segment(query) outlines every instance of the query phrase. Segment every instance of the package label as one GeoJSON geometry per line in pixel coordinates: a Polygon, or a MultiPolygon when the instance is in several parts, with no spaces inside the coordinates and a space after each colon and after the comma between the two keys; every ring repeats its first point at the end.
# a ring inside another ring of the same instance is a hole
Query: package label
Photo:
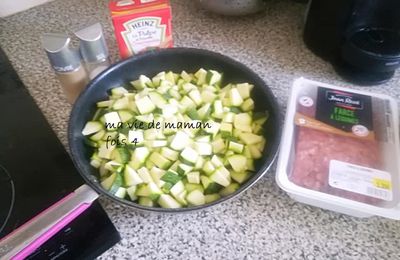
{"type": "Polygon", "coordinates": [[[331,160],[329,166],[329,185],[332,187],[368,196],[388,201],[393,201],[392,182],[390,173],[384,171],[343,162],[335,160],[331,160]]]}
{"type": "Polygon", "coordinates": [[[140,18],[134,19],[124,23],[123,25],[125,28],[127,30],[121,33],[126,43],[126,45],[129,49],[131,53],[138,53],[147,48],[152,47],[157,47],[161,45],[165,38],[166,25],[161,24],[161,18],[157,17],[142,17],[140,18]]]}

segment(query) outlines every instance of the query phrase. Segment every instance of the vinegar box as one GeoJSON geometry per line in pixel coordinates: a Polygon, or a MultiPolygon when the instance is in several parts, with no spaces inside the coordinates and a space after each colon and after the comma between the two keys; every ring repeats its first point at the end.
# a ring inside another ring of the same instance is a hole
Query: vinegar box
{"type": "Polygon", "coordinates": [[[114,28],[116,38],[121,58],[125,58],[150,49],[161,48],[168,48],[173,46],[171,19],[171,10],[169,0],[114,0],[109,3],[109,7],[114,28]]]}

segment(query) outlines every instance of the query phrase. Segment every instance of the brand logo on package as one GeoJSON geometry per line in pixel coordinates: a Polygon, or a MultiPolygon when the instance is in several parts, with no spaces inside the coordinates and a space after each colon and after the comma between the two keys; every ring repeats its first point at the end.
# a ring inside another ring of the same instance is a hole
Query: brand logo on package
{"type": "Polygon", "coordinates": [[[161,17],[142,17],[140,18],[134,19],[124,23],[123,25],[125,29],[121,34],[129,50],[132,54],[139,53],[147,48],[156,47],[160,46],[165,39],[166,25],[161,24],[161,17]]]}
{"type": "Polygon", "coordinates": [[[327,101],[334,103],[338,106],[341,106],[350,109],[357,109],[362,110],[363,108],[363,104],[362,100],[354,96],[349,93],[347,93],[339,91],[327,91],[326,93],[326,97],[327,101]]]}

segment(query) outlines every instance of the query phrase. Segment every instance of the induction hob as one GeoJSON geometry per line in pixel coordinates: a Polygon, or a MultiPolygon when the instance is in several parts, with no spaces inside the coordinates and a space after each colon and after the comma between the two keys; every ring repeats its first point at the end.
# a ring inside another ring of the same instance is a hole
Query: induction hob
{"type": "MultiPolygon", "coordinates": [[[[19,232],[19,236],[25,238],[31,234],[25,230],[29,223],[38,222],[46,213],[54,218],[56,210],[61,207],[62,203],[82,191],[91,194],[93,201],[97,196],[93,195],[87,186],[83,187],[84,181],[79,175],[67,153],[12,67],[2,50],[0,48],[0,260],[10,249],[5,242],[19,232]]],[[[95,257],[119,241],[120,237],[115,228],[97,201],[91,202],[80,208],[79,216],[69,216],[69,220],[61,223],[49,233],[37,239],[36,247],[30,247],[29,255],[25,254],[22,258],[33,259],[83,259],[95,257]]]]}

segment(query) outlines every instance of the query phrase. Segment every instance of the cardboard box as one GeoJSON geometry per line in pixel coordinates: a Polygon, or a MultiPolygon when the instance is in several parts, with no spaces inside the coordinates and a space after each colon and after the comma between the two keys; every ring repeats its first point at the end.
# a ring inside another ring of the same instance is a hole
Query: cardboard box
{"type": "Polygon", "coordinates": [[[173,47],[171,19],[171,10],[169,0],[119,0],[117,1],[111,1],[109,7],[111,12],[112,20],[121,58],[126,58],[130,56],[150,49],[159,48],[164,48],[173,47]]]}

